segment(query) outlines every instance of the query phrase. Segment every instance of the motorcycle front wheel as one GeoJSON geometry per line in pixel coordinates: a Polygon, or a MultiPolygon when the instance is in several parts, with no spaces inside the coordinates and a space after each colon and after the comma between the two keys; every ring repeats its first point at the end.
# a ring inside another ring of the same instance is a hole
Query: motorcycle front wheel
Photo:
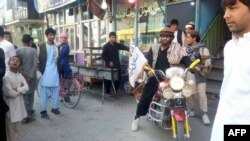
{"type": "Polygon", "coordinates": [[[181,121],[177,121],[176,125],[178,126],[176,126],[177,130],[177,141],[184,141],[185,139],[185,133],[184,122],[181,121]]]}

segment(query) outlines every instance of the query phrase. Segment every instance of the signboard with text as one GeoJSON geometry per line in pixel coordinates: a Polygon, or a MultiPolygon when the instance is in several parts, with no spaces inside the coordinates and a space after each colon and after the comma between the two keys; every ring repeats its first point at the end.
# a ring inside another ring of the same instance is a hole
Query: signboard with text
{"type": "Polygon", "coordinates": [[[37,4],[37,7],[38,13],[42,13],[48,11],[53,10],[57,8],[59,8],[66,5],[76,1],[77,0],[34,0],[35,4],[37,4]]]}
{"type": "Polygon", "coordinates": [[[143,54],[136,45],[135,45],[133,40],[131,40],[130,46],[129,63],[129,81],[132,87],[136,86],[135,85],[135,81],[139,78],[138,77],[143,70],[143,66],[147,64],[147,60],[143,54]]]}

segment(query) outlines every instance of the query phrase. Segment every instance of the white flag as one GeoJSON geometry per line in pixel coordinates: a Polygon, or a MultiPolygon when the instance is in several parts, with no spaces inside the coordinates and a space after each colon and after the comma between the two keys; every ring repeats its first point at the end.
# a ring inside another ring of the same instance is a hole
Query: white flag
{"type": "Polygon", "coordinates": [[[147,63],[147,60],[144,55],[134,43],[132,39],[130,45],[129,63],[129,81],[132,87],[134,87],[135,82],[138,77],[138,76],[142,70],[144,65],[147,63]]]}

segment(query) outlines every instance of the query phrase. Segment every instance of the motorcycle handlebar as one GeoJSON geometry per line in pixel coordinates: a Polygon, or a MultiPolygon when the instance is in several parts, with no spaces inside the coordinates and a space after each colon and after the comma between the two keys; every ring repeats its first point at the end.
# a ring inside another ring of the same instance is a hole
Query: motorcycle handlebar
{"type": "Polygon", "coordinates": [[[189,67],[189,69],[193,69],[198,63],[200,63],[201,60],[200,59],[196,59],[189,67]]]}
{"type": "MultiPolygon", "coordinates": [[[[191,64],[187,69],[186,67],[185,74],[188,70],[192,70],[196,65],[200,63],[201,59],[197,59],[192,63],[191,64]]],[[[155,70],[149,66],[148,65],[144,65],[146,66],[143,66],[143,69],[146,71],[151,71],[154,75],[156,72],[156,70],[155,70]]],[[[163,74],[164,74],[164,73],[163,72],[163,74]]]]}
{"type": "Polygon", "coordinates": [[[155,73],[155,70],[152,68],[148,66],[144,66],[143,69],[146,71],[152,71],[150,72],[155,73]]]}

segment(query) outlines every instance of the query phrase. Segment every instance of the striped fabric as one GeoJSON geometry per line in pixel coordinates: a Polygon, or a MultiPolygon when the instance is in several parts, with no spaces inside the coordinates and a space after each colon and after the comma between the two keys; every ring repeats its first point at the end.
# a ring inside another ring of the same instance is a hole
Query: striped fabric
{"type": "Polygon", "coordinates": [[[172,42],[169,49],[168,48],[167,56],[168,60],[171,65],[175,65],[179,64],[181,59],[183,58],[181,57],[187,56],[186,49],[185,47],[181,47],[179,43],[175,42],[172,42]]]}

